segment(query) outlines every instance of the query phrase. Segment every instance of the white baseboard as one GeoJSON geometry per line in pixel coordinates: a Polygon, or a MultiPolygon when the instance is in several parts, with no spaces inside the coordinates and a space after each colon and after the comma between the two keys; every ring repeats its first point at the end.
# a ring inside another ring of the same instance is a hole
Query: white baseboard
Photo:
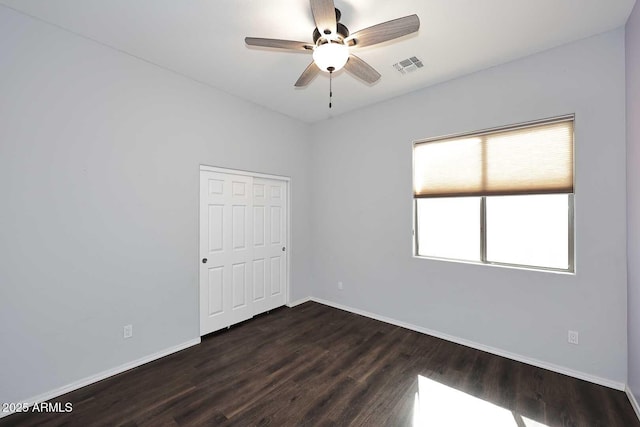
{"type": "Polygon", "coordinates": [[[627,384],[627,386],[625,391],[632,406],[639,420],[640,420],[640,406],[633,393],[627,384]]]}
{"type": "Polygon", "coordinates": [[[552,371],[625,392],[626,384],[614,381],[546,362],[524,356],[475,342],[414,325],[390,318],[318,298],[312,297],[309,300],[322,304],[363,316],[432,336],[479,350],[552,371]]]}
{"type": "MultiPolygon", "coordinates": [[[[200,343],[201,339],[199,337],[181,344],[165,349],[155,353],[136,360],[82,379],[50,391],[44,393],[28,399],[21,403],[31,406],[36,403],[44,402],[78,389],[134,368],[177,352],[200,343]]],[[[0,418],[10,415],[14,412],[0,412],[0,418]]]]}
{"type": "Polygon", "coordinates": [[[294,307],[301,304],[305,303],[312,300],[312,298],[311,297],[307,297],[291,302],[287,303],[286,306],[290,308],[294,307]]]}

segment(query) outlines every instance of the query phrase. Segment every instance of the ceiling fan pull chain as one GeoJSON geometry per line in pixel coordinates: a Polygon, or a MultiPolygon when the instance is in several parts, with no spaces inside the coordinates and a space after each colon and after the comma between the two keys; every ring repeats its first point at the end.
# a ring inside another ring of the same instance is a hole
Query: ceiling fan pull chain
{"type": "Polygon", "coordinates": [[[332,107],[332,81],[333,67],[329,67],[330,81],[330,87],[329,98],[330,98],[329,105],[330,110],[332,107]]]}

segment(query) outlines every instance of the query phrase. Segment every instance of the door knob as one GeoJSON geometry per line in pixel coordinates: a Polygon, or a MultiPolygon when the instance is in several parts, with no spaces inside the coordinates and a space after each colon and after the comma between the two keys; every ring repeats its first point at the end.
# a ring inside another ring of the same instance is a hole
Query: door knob
{"type": "Polygon", "coordinates": [[[208,259],[207,261],[207,258],[203,258],[202,261],[202,263],[207,263],[208,259]]]}
{"type": "Polygon", "coordinates": [[[284,252],[286,250],[284,246],[283,245],[282,250],[284,252]]]}

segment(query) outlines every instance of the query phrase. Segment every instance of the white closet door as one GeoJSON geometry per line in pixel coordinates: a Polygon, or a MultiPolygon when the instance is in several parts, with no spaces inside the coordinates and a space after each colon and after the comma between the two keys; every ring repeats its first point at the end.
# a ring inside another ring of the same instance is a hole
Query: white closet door
{"type": "Polygon", "coordinates": [[[288,182],[283,180],[260,178],[247,175],[200,170],[200,334],[204,335],[248,319],[255,315],[284,305],[286,301],[288,262],[287,242],[288,236],[288,182]]]}
{"type": "Polygon", "coordinates": [[[253,303],[256,314],[276,308],[286,303],[285,293],[287,280],[287,250],[286,246],[287,238],[287,183],[283,181],[270,179],[254,178],[253,183],[253,270],[253,303]]]}
{"type": "Polygon", "coordinates": [[[200,327],[201,336],[250,318],[255,314],[252,305],[253,258],[252,231],[253,217],[252,206],[252,177],[205,171],[201,171],[200,194],[200,327]]]}

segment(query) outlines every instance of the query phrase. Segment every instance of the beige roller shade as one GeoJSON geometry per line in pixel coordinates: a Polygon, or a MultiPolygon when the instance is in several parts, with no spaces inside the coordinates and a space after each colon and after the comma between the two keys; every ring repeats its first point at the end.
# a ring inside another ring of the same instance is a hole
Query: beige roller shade
{"type": "Polygon", "coordinates": [[[467,135],[416,143],[414,147],[414,197],[448,197],[531,194],[574,193],[573,164],[573,118],[558,120],[467,135]]]}

